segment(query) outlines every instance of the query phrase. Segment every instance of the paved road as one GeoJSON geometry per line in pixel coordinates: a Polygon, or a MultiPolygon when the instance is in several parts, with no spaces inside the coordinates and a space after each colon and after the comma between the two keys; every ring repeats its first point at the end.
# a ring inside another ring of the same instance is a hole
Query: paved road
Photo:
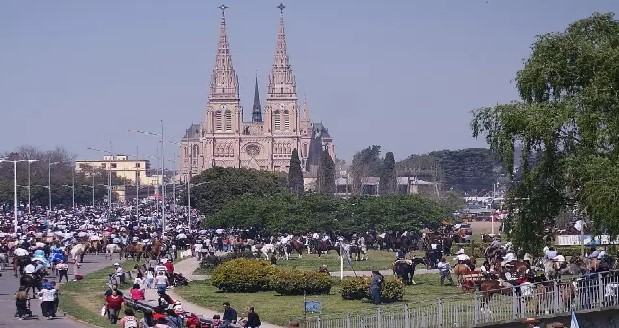
{"type": "MultiPolygon", "coordinates": [[[[83,328],[91,326],[73,321],[68,317],[62,317],[62,311],[57,315],[61,316],[52,320],[48,320],[44,318],[40,318],[41,312],[39,299],[35,299],[31,300],[31,307],[34,316],[29,319],[21,321],[14,317],[15,311],[15,306],[14,295],[19,286],[18,279],[13,276],[12,270],[5,269],[2,273],[2,277],[0,277],[0,327],[11,327],[18,326],[21,328],[39,327],[54,328],[83,328]]],[[[104,260],[103,256],[87,255],[84,263],[81,269],[81,274],[87,274],[112,264],[118,260],[104,260]]],[[[70,266],[69,275],[69,279],[72,279],[72,274],[73,268],[70,266]]],[[[56,279],[52,275],[51,279],[56,279]]]]}

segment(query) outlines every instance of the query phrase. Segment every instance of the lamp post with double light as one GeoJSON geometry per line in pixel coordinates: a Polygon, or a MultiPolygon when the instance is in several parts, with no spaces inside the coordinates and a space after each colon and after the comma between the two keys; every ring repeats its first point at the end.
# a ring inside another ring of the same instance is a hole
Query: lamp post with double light
{"type": "Polygon", "coordinates": [[[108,183],[107,187],[108,191],[108,220],[111,216],[112,212],[111,206],[112,196],[112,161],[114,160],[113,155],[114,157],[112,150],[112,143],[110,140],[110,150],[108,151],[95,148],[91,147],[87,147],[88,150],[96,151],[99,152],[104,153],[109,155],[109,157],[106,164],[106,167],[108,171],[108,183]]]}
{"type": "Polygon", "coordinates": [[[162,234],[165,234],[166,228],[166,219],[165,210],[166,206],[165,179],[165,157],[164,146],[165,142],[164,135],[164,129],[163,120],[161,120],[161,133],[156,133],[144,131],[130,129],[127,131],[131,132],[138,133],[151,136],[159,137],[161,145],[161,166],[162,164],[161,173],[161,180],[162,190],[161,192],[163,201],[162,210],[162,234]]]}
{"type": "Polygon", "coordinates": [[[61,163],[59,162],[51,162],[51,157],[49,157],[48,160],[48,183],[47,187],[48,191],[48,209],[47,214],[48,212],[48,217],[50,216],[52,209],[52,205],[51,186],[51,166],[54,165],[61,163]]]}
{"type": "Polygon", "coordinates": [[[17,163],[20,162],[25,162],[29,160],[14,160],[0,159],[0,163],[5,162],[9,162],[13,163],[14,173],[14,226],[15,234],[17,234],[18,226],[18,211],[17,190],[17,163]]]}
{"type": "Polygon", "coordinates": [[[26,160],[28,163],[28,183],[27,187],[28,193],[28,213],[31,214],[31,164],[38,161],[39,160],[26,160]]]}

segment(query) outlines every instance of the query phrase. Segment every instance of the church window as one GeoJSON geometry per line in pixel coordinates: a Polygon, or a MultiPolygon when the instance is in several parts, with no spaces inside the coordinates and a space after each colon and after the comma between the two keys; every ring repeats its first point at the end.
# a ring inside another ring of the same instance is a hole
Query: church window
{"type": "Polygon", "coordinates": [[[230,110],[226,110],[225,113],[225,131],[227,132],[231,132],[232,130],[232,113],[230,110]]]}
{"type": "Polygon", "coordinates": [[[280,119],[281,119],[280,113],[279,111],[275,111],[273,115],[273,130],[276,131],[280,131],[281,127],[281,123],[280,119]]]}
{"type": "Polygon", "coordinates": [[[218,131],[222,131],[223,129],[223,114],[221,111],[217,111],[215,114],[215,130],[218,131]]]}
{"type": "Polygon", "coordinates": [[[195,145],[193,146],[192,157],[197,157],[199,154],[199,146],[197,145],[195,145]]]}
{"type": "Polygon", "coordinates": [[[308,145],[309,144],[305,143],[303,145],[303,150],[302,157],[307,157],[308,151],[308,145]]]}
{"type": "Polygon", "coordinates": [[[290,115],[288,110],[284,111],[284,129],[285,131],[289,131],[290,129],[290,115]]]}

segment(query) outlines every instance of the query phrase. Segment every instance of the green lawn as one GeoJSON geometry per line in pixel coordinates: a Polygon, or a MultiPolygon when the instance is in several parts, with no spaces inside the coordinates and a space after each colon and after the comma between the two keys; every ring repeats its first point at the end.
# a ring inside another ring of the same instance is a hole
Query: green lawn
{"type": "MultiPolygon", "coordinates": [[[[95,326],[105,328],[118,327],[118,325],[111,325],[106,317],[100,316],[100,310],[103,305],[103,294],[107,288],[108,275],[113,272],[114,268],[110,266],[86,275],[85,279],[80,281],[71,281],[60,286],[60,308],[59,313],[63,312],[70,316],[95,326]]],[[[123,268],[127,271],[132,270],[136,262],[130,261],[122,263],[123,268]]],[[[128,284],[118,287],[123,291],[131,286],[128,284]]]]}
{"type": "MultiPolygon", "coordinates": [[[[254,306],[263,321],[274,324],[285,325],[291,318],[299,318],[303,316],[303,296],[281,296],[274,292],[240,293],[223,293],[211,285],[209,281],[193,281],[189,286],[176,288],[175,292],[189,302],[214,309],[218,309],[223,302],[228,301],[239,312],[239,316],[243,316],[242,312],[248,306],[254,306]]],[[[407,287],[404,302],[410,303],[410,307],[422,306],[430,302],[435,302],[440,298],[463,297],[472,298],[471,294],[463,295],[459,288],[452,286],[439,286],[438,276],[428,274],[416,276],[417,285],[407,287]]],[[[322,313],[326,314],[341,313],[352,313],[375,308],[367,301],[342,300],[340,290],[336,283],[329,295],[308,296],[308,300],[314,300],[322,303],[322,313]]]]}

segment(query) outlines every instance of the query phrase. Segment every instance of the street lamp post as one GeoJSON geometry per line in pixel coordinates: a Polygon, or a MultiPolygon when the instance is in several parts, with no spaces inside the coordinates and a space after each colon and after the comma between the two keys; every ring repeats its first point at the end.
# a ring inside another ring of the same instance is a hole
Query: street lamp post
{"type": "Polygon", "coordinates": [[[37,162],[39,160],[27,160],[28,164],[28,187],[27,185],[28,193],[28,213],[31,214],[31,165],[33,162],[37,162]]]}
{"type": "Polygon", "coordinates": [[[28,160],[12,160],[0,159],[0,163],[3,162],[12,162],[14,167],[14,228],[15,234],[17,234],[18,226],[18,211],[17,190],[17,163],[26,161],[28,160]]]}
{"type": "Polygon", "coordinates": [[[108,154],[111,156],[106,162],[107,162],[106,167],[107,165],[108,175],[108,220],[111,216],[111,208],[112,180],[111,175],[112,177],[112,169],[111,165],[113,160],[112,143],[111,141],[109,142],[110,146],[110,150],[108,151],[90,147],[87,147],[88,150],[91,150],[108,154]]]}
{"type": "Polygon", "coordinates": [[[48,207],[48,217],[50,216],[52,208],[51,188],[51,166],[54,165],[61,163],[59,162],[51,162],[51,157],[49,157],[48,160],[48,207]]]}
{"type": "Polygon", "coordinates": [[[165,142],[164,135],[164,127],[163,120],[161,120],[161,133],[155,133],[136,130],[129,129],[128,131],[143,134],[160,137],[161,149],[162,152],[161,157],[161,162],[162,166],[161,171],[161,180],[162,190],[161,192],[163,201],[162,208],[162,234],[164,234],[166,230],[166,219],[165,210],[166,206],[165,181],[165,157],[164,146],[165,142]]]}

